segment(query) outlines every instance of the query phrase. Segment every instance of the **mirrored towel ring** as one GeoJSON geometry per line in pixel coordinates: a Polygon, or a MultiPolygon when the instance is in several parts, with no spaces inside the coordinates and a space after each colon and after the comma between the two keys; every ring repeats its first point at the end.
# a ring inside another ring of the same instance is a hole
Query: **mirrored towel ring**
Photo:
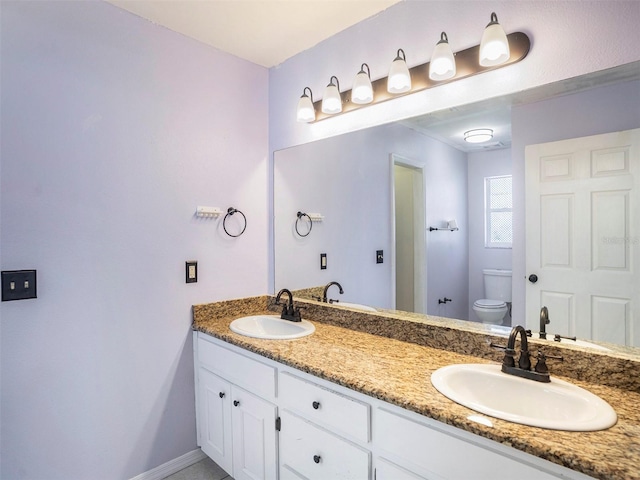
{"type": "Polygon", "coordinates": [[[247,220],[245,215],[241,211],[236,209],[232,207],[229,207],[225,216],[223,220],[223,228],[226,234],[232,237],[238,237],[243,234],[246,229],[247,225],[247,220]],[[243,218],[243,222],[244,224],[242,230],[237,234],[230,234],[226,227],[226,222],[229,217],[234,215],[235,213],[239,213],[243,218]]]}
{"type": "Polygon", "coordinates": [[[297,234],[301,237],[305,237],[309,235],[311,232],[313,225],[313,221],[311,217],[306,213],[299,211],[298,210],[295,225],[295,230],[297,234]],[[307,232],[303,234],[303,233],[300,232],[299,227],[299,223],[303,217],[306,217],[309,226],[307,232]]]}

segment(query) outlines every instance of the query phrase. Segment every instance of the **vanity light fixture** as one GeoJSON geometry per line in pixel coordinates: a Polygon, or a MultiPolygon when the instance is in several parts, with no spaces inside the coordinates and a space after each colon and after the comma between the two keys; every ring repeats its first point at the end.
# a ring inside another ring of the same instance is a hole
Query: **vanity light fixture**
{"type": "MultiPolygon", "coordinates": [[[[396,57],[391,65],[388,76],[372,81],[370,77],[370,70],[368,64],[363,64],[355,79],[352,89],[341,93],[337,78],[332,76],[325,92],[325,98],[314,102],[306,92],[306,87],[298,105],[298,121],[310,123],[394,99],[399,95],[416,93],[439,85],[443,83],[448,83],[517,63],[526,57],[531,47],[531,41],[525,33],[517,32],[506,35],[499,23],[496,14],[492,13],[490,22],[484,30],[481,43],[461,51],[453,52],[449,43],[447,34],[443,31],[432,53],[431,61],[408,68],[404,49],[398,49],[396,57]]],[[[478,137],[466,141],[480,140],[478,137]]]]}
{"type": "Polygon", "coordinates": [[[440,81],[450,79],[456,75],[456,66],[453,52],[449,43],[448,42],[448,38],[445,32],[442,32],[440,41],[435,46],[429,65],[429,79],[436,81],[440,81]]]}
{"type": "Polygon", "coordinates": [[[334,114],[342,112],[342,101],[339,89],[339,82],[337,77],[333,76],[330,78],[330,82],[327,86],[325,90],[324,95],[322,102],[322,112],[328,114],[334,114]]]}
{"type": "Polygon", "coordinates": [[[482,143],[491,140],[493,137],[493,129],[474,129],[468,131],[464,133],[464,140],[469,143],[482,143]]]}
{"type": "Polygon", "coordinates": [[[398,94],[407,92],[411,90],[411,77],[409,69],[406,63],[406,57],[405,53],[402,49],[398,49],[396,58],[394,60],[391,65],[387,81],[387,92],[394,94],[398,94]]]}
{"type": "Polygon", "coordinates": [[[484,67],[490,67],[500,65],[509,60],[510,56],[510,52],[509,43],[506,35],[503,29],[498,22],[497,15],[492,13],[490,22],[485,29],[483,33],[480,45],[479,60],[480,65],[484,67]]]}
{"type": "Polygon", "coordinates": [[[298,103],[297,112],[297,121],[300,122],[307,123],[315,121],[316,117],[315,108],[314,108],[312,92],[309,87],[305,87],[302,95],[298,103]],[[309,91],[309,95],[305,92],[308,90],[309,91]]]}
{"type": "Polygon", "coordinates": [[[351,101],[357,104],[370,104],[373,100],[373,91],[370,76],[370,70],[368,64],[363,63],[359,72],[356,76],[354,82],[351,95],[351,101]]]}

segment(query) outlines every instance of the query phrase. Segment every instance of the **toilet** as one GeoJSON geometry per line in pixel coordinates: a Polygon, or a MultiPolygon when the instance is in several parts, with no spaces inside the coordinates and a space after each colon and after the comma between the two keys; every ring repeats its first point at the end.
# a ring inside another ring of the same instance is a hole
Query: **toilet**
{"type": "Polygon", "coordinates": [[[480,299],[474,302],[473,309],[484,324],[501,324],[505,315],[508,311],[512,298],[512,285],[511,280],[512,274],[512,270],[483,269],[484,287],[484,293],[486,298],[480,299]]]}

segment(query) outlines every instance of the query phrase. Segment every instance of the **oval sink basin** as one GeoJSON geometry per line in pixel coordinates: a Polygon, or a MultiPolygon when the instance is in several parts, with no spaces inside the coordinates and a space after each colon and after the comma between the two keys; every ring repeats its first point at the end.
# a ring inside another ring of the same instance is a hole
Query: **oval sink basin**
{"type": "Polygon", "coordinates": [[[610,405],[601,398],[582,388],[567,382],[552,377],[550,383],[542,383],[503,373],[500,365],[488,364],[461,364],[447,366],[436,370],[431,376],[431,382],[438,391],[455,402],[474,410],[497,418],[521,424],[549,429],[573,431],[589,431],[602,430],[613,426],[617,420],[617,415],[610,405]]]}
{"type": "Polygon", "coordinates": [[[376,309],[367,305],[355,303],[345,302],[340,301],[333,304],[334,305],[340,306],[348,308],[360,310],[365,311],[374,312],[378,311],[376,309]]]}
{"type": "Polygon", "coordinates": [[[282,319],[277,315],[253,315],[239,318],[231,322],[230,329],[234,332],[249,337],[265,339],[293,339],[303,337],[312,334],[315,330],[315,326],[311,323],[302,319],[300,323],[282,319]]]}
{"type": "MultiPolygon", "coordinates": [[[[554,342],[554,344],[567,345],[572,345],[600,350],[605,351],[612,351],[609,348],[580,339],[573,340],[569,339],[563,339],[559,342],[555,342],[552,334],[547,334],[547,340],[554,342]]],[[[539,333],[535,333],[533,338],[539,338],[539,333]]]]}

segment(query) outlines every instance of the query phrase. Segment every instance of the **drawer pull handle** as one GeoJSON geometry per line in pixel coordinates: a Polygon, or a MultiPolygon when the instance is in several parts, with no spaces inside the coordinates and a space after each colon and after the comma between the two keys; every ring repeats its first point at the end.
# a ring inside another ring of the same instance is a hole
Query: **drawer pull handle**
{"type": "Polygon", "coordinates": [[[224,398],[225,397],[225,393],[223,392],[219,392],[219,396],[220,398],[224,398]]]}
{"type": "MultiPolygon", "coordinates": [[[[315,400],[312,404],[313,408],[317,410],[320,408],[320,403],[316,401],[315,400]]],[[[318,463],[317,461],[316,463],[318,463]]]]}
{"type": "Polygon", "coordinates": [[[313,459],[316,464],[319,464],[321,460],[321,457],[318,455],[314,455],[313,459]]]}
{"type": "Polygon", "coordinates": [[[233,402],[234,406],[237,406],[235,407],[239,406],[240,402],[239,400],[234,400],[233,402]]]}

